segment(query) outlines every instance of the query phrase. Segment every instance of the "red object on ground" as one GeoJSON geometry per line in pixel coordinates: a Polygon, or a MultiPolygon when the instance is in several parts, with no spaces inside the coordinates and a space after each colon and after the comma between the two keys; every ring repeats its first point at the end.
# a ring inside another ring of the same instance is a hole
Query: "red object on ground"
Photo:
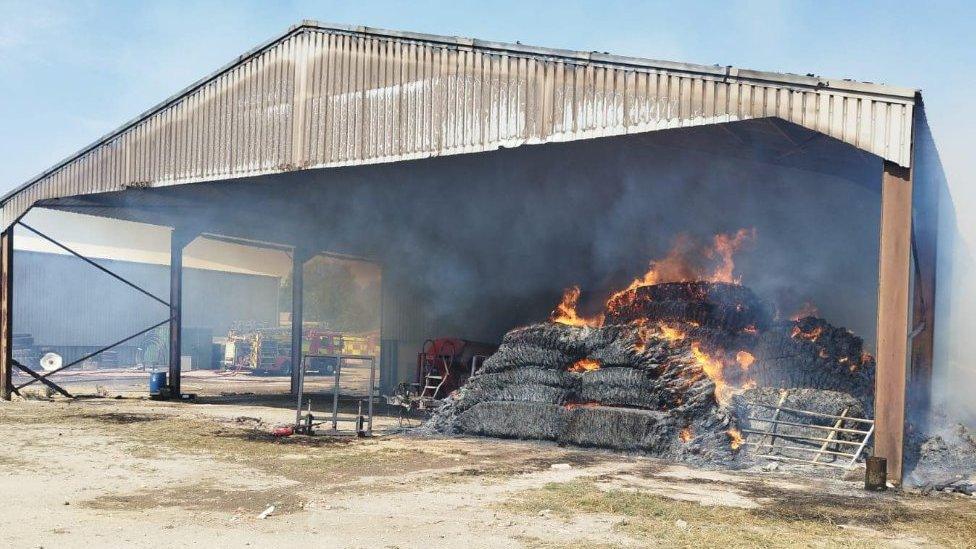
{"type": "Polygon", "coordinates": [[[281,427],[274,428],[272,432],[273,436],[278,437],[285,437],[293,435],[294,431],[293,427],[289,426],[281,427]]]}

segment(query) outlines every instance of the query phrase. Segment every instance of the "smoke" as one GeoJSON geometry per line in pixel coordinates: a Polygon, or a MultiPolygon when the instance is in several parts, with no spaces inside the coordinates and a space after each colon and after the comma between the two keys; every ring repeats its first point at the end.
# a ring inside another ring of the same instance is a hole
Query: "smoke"
{"type": "Polygon", "coordinates": [[[453,336],[496,342],[509,328],[545,319],[566,287],[580,285],[582,309],[593,308],[645,271],[649,260],[664,256],[679,233],[699,241],[710,241],[715,234],[755,228],[756,239],[735,257],[735,276],[779,309],[783,318],[811,301],[829,321],[857,332],[873,348],[876,309],[880,160],[824,138],[797,152],[795,144],[759,121],[734,124],[746,139],[731,140],[724,129],[708,127],[537,146],[378,165],[314,170],[237,180],[122,192],[90,197],[82,205],[62,198],[57,207],[91,209],[92,202],[104,205],[104,215],[133,217],[148,222],[365,257],[382,264],[384,335],[409,348],[430,337],[453,336]]]}
{"type": "MultiPolygon", "coordinates": [[[[876,303],[880,162],[844,148],[848,168],[830,173],[814,172],[802,162],[776,161],[749,152],[737,155],[670,147],[664,137],[646,134],[372,166],[311,171],[219,184],[219,201],[194,200],[192,185],[169,190],[170,199],[194,203],[196,217],[213,231],[287,243],[300,239],[315,248],[368,257],[383,263],[386,326],[411,340],[446,335],[493,341],[513,326],[545,319],[565,287],[580,285],[583,309],[602,303],[609,294],[645,271],[649,260],[665,255],[678,233],[709,242],[715,234],[755,228],[756,240],[736,257],[735,275],[787,315],[811,300],[826,317],[857,332],[873,346],[876,303]]],[[[697,137],[714,140],[717,129],[696,129],[697,137]]]]}
{"type": "Polygon", "coordinates": [[[934,184],[941,183],[939,211],[939,238],[936,287],[935,350],[932,386],[932,409],[940,411],[932,419],[931,429],[937,430],[945,427],[947,423],[960,421],[976,426],[976,401],[972,396],[972,388],[976,386],[976,366],[969,343],[971,335],[976,328],[976,285],[969,274],[976,270],[976,256],[973,252],[972,244],[962,237],[957,224],[954,205],[944,179],[935,179],[934,184]]]}

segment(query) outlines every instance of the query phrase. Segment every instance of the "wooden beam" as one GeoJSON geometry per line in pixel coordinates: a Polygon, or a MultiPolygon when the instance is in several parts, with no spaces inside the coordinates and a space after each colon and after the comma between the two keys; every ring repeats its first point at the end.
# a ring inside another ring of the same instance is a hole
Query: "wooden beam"
{"type": "Polygon", "coordinates": [[[12,348],[12,336],[13,326],[12,321],[13,299],[13,235],[14,229],[13,225],[0,235],[0,400],[10,400],[13,391],[12,374],[13,367],[12,348]]]}
{"type": "Polygon", "coordinates": [[[881,209],[877,325],[877,364],[875,394],[876,435],[874,456],[886,458],[890,481],[898,486],[902,481],[902,473],[906,411],[907,370],[909,326],[909,314],[912,217],[912,183],[910,170],[885,161],[882,179],[882,205],[881,209]]]}

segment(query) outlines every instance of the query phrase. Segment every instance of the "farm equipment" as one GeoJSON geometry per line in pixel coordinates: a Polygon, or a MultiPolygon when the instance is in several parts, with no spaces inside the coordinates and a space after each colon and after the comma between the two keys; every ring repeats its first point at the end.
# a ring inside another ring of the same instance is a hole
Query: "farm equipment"
{"type": "Polygon", "coordinates": [[[471,376],[476,374],[485,359],[497,350],[497,345],[475,342],[457,338],[439,338],[426,340],[417,358],[415,383],[402,384],[397,388],[396,393],[390,400],[391,404],[423,410],[430,409],[434,404],[464,384],[471,376]]]}
{"type": "MultiPolygon", "coordinates": [[[[225,369],[242,370],[249,370],[258,375],[290,375],[292,366],[291,353],[291,337],[290,328],[260,328],[244,331],[233,330],[229,333],[225,347],[223,364],[225,369]]],[[[326,376],[333,375],[335,368],[335,361],[321,357],[342,354],[378,356],[377,338],[372,335],[350,335],[306,326],[303,331],[303,353],[312,357],[307,367],[306,373],[326,376]]]]}

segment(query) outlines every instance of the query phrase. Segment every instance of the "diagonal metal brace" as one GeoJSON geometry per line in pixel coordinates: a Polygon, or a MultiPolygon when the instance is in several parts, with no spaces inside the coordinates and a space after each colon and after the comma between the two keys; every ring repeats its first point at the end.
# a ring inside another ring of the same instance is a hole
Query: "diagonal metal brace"
{"type": "Polygon", "coordinates": [[[101,353],[131,340],[172,321],[172,316],[162,321],[125,338],[86,355],[68,364],[54,370],[45,373],[41,375],[35,375],[34,378],[15,388],[18,391],[38,381],[47,382],[46,378],[61,371],[83,362],[101,353]]]}
{"type": "Polygon", "coordinates": [[[73,250],[49,236],[18,220],[19,225],[32,232],[38,236],[71,254],[107,274],[169,308],[170,304],[166,301],[145,289],[132,282],[90,259],[73,250]]]}
{"type": "Polygon", "coordinates": [[[71,398],[75,398],[71,394],[61,387],[53,382],[38,374],[31,369],[23,365],[16,360],[11,360],[13,365],[23,372],[34,378],[34,380],[42,383],[66,397],[71,398]]]}

